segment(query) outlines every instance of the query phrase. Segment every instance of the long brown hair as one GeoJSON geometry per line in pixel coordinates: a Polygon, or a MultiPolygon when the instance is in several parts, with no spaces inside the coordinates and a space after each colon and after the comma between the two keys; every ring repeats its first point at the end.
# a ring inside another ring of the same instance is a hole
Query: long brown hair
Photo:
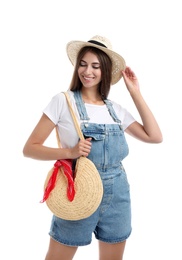
{"type": "Polygon", "coordinates": [[[112,63],[108,55],[104,52],[94,47],[86,46],[81,49],[78,54],[76,63],[72,78],[70,86],[70,90],[72,91],[81,90],[82,86],[82,84],[78,76],[78,69],[80,65],[80,63],[83,57],[87,52],[91,52],[95,54],[97,57],[100,63],[101,73],[101,83],[100,81],[98,90],[100,95],[101,95],[102,99],[106,99],[108,96],[110,89],[111,85],[112,73],[112,63]]]}

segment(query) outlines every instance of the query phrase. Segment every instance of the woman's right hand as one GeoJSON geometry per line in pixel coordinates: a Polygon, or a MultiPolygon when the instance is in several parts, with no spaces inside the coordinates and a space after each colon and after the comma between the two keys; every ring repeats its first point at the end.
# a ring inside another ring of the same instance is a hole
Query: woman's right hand
{"type": "Polygon", "coordinates": [[[75,147],[71,148],[70,151],[70,159],[75,159],[81,156],[83,156],[87,157],[89,155],[91,148],[92,144],[91,142],[92,138],[88,138],[84,140],[80,140],[75,147]]]}

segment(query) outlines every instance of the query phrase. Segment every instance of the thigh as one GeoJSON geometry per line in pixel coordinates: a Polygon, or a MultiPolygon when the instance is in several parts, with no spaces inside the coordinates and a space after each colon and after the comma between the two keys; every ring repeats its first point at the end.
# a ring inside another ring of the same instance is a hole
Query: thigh
{"type": "Polygon", "coordinates": [[[102,260],[122,260],[123,258],[124,251],[125,247],[126,241],[120,242],[121,243],[111,244],[100,241],[99,242],[99,259],[102,260]]]}
{"type": "Polygon", "coordinates": [[[90,244],[92,239],[92,233],[96,226],[99,218],[99,208],[96,212],[89,217],[88,218],[75,221],[71,221],[62,219],[55,216],[53,216],[50,230],[49,234],[52,239],[59,242],[60,243],[69,246],[75,247],[80,246],[84,246],[90,244]]]}
{"type": "Polygon", "coordinates": [[[56,241],[51,238],[50,239],[49,247],[45,260],[61,260],[59,259],[66,260],[72,260],[76,252],[77,248],[78,247],[74,247],[63,245],[56,241]]]}

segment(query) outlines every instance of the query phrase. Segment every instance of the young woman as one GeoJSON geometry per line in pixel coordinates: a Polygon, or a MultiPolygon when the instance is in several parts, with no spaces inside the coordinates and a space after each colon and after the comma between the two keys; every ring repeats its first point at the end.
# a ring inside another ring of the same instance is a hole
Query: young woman
{"type": "Polygon", "coordinates": [[[125,132],[141,141],[149,143],[158,143],[162,142],[162,134],[154,116],[141,94],[137,78],[133,71],[128,67],[126,67],[124,59],[118,54],[111,49],[111,45],[108,39],[100,36],[95,36],[89,42],[73,41],[67,44],[67,53],[70,60],[75,67],[70,87],[68,91],[72,105],[74,109],[86,140],[79,140],[77,133],[74,126],[64,94],[60,93],[54,96],[43,112],[42,116],[25,144],[23,151],[24,156],[40,160],[76,159],[81,156],[85,156],[92,160],[96,166],[99,172],[103,183],[104,191],[102,202],[97,210],[89,217],[85,219],[76,221],[70,221],[64,220],[53,215],[50,231],[50,244],[45,260],[69,260],[73,258],[78,247],[90,244],[93,232],[99,243],[99,260],[122,260],[126,241],[131,233],[131,220],[130,195],[129,186],[124,168],[121,161],[128,155],[128,147],[125,137],[125,132]],[[136,121],[129,112],[120,105],[113,101],[107,99],[111,86],[119,81],[122,77],[141,118],[142,124],[136,121]],[[57,126],[59,135],[61,140],[62,148],[47,147],[43,144],[55,127],[57,126]]]}

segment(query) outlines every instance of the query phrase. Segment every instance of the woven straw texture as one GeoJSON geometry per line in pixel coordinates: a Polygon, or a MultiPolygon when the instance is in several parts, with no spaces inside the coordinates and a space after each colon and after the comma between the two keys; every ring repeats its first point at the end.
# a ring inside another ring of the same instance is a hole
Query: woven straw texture
{"type": "MultiPolygon", "coordinates": [[[[88,158],[84,157],[80,157],[77,161],[76,167],[75,188],[76,193],[74,199],[71,203],[67,197],[67,180],[61,168],[58,173],[56,182],[55,187],[51,192],[48,199],[45,201],[48,207],[54,215],[63,219],[70,220],[78,220],[83,219],[88,217],[96,211],[101,202],[103,194],[103,187],[101,179],[95,166],[88,158]]],[[[44,190],[47,185],[49,179],[52,173],[52,168],[48,174],[44,186],[44,190]]]]}

